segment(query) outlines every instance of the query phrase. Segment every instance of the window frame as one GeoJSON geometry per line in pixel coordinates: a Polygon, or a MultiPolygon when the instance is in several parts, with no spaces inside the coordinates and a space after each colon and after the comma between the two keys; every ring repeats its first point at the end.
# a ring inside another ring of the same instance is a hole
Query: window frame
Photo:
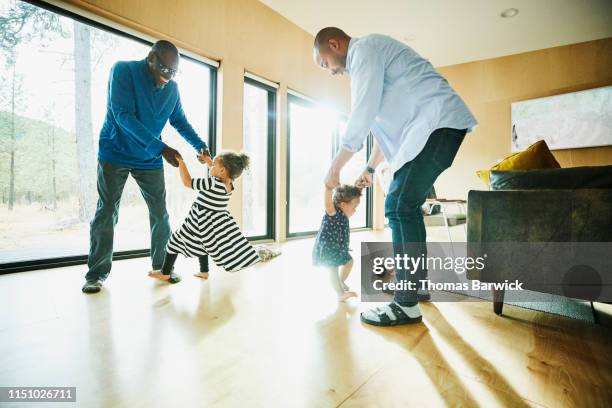
{"type": "MultiPolygon", "coordinates": [[[[249,85],[254,86],[267,92],[267,107],[268,111],[267,120],[268,120],[267,127],[268,131],[267,138],[267,173],[268,177],[267,184],[266,232],[264,235],[251,236],[247,236],[248,241],[274,240],[276,236],[276,170],[275,166],[276,162],[276,142],[277,110],[277,89],[245,75],[244,80],[244,85],[249,85]]],[[[243,141],[244,139],[244,126],[243,128],[243,141]]]]}
{"type": "MultiPolygon", "coordinates": [[[[89,254],[75,255],[34,259],[5,263],[0,263],[0,275],[43,269],[48,269],[87,264],[89,254]]],[[[150,46],[154,45],[151,41],[96,21],[55,5],[38,0],[23,0],[28,3],[48,11],[79,22],[94,28],[132,40],[150,46]]],[[[210,64],[180,52],[180,57],[202,65],[209,69],[210,73],[209,117],[208,136],[208,145],[211,155],[215,156],[217,145],[216,137],[217,121],[217,90],[218,68],[210,64]]],[[[113,261],[151,256],[149,248],[113,252],[113,261]]]]}

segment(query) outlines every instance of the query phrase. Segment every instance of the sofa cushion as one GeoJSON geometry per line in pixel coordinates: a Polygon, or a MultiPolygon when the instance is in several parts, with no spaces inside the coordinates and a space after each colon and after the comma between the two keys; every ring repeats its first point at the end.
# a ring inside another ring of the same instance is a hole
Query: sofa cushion
{"type": "Polygon", "coordinates": [[[491,190],[520,190],[543,189],[580,189],[589,188],[593,189],[604,188],[612,188],[612,165],[606,166],[591,166],[568,168],[533,170],[521,170],[501,171],[495,170],[490,172],[490,186],[491,190]]]}
{"type": "Polygon", "coordinates": [[[493,166],[490,170],[481,170],[476,173],[488,187],[490,184],[489,178],[491,170],[523,170],[536,169],[557,168],[561,167],[549,149],[545,141],[541,140],[533,144],[523,151],[519,152],[507,157],[497,164],[493,166]]]}

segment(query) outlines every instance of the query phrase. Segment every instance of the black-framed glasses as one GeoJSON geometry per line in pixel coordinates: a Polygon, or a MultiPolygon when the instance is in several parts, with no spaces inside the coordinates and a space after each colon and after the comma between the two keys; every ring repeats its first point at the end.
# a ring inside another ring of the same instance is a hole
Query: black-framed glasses
{"type": "Polygon", "coordinates": [[[177,74],[178,68],[170,68],[166,66],[159,61],[159,57],[156,55],[156,63],[158,68],[162,74],[166,77],[173,77],[177,74]]]}

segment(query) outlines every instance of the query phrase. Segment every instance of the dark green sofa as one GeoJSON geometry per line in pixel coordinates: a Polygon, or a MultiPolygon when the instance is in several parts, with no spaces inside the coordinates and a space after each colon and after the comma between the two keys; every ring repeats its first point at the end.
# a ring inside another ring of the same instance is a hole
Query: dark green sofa
{"type": "MultiPolygon", "coordinates": [[[[492,171],[491,176],[491,191],[470,191],[468,197],[468,217],[467,236],[468,246],[483,243],[495,243],[532,242],[575,243],[612,242],[612,166],[598,166],[555,169],[514,171],[492,171]]],[[[502,282],[506,279],[513,279],[514,271],[502,268],[485,268],[481,271],[472,270],[467,273],[467,279],[477,279],[483,282],[502,282]]],[[[504,291],[493,291],[494,313],[502,314],[504,291]]],[[[524,289],[542,291],[542,287],[527,282],[524,289]]],[[[609,276],[605,276],[603,281],[608,282],[609,276]]],[[[598,299],[583,299],[592,301],[598,299]]]]}

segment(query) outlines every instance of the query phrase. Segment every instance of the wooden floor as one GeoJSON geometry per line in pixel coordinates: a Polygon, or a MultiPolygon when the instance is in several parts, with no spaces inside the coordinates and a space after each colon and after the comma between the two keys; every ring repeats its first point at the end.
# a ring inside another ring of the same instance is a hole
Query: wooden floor
{"type": "MultiPolygon", "coordinates": [[[[338,305],[325,277],[309,263],[312,240],[300,240],[281,245],[282,257],[234,275],[213,269],[208,283],[191,276],[198,261],[182,259],[176,265],[184,280],[174,287],[158,283],[147,277],[148,259],[117,261],[102,293],[88,296],[80,293],[84,266],[0,276],[0,386],[77,386],[77,406],[88,407],[395,407],[476,406],[612,407],[612,330],[600,326],[506,305],[503,318],[493,314],[489,303],[477,302],[422,304],[424,324],[398,328],[373,328],[359,323],[359,312],[367,306],[356,301],[338,305]]],[[[355,233],[351,245],[357,249],[359,240],[382,240],[380,233],[355,233]]],[[[358,270],[351,276],[350,285],[358,289],[358,270]]]]}

